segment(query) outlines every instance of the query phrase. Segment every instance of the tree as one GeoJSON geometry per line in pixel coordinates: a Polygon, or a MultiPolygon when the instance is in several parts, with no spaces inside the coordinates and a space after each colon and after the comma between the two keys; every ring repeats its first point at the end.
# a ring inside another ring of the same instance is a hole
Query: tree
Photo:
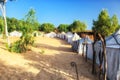
{"type": "Polygon", "coordinates": [[[28,27],[31,33],[33,30],[38,30],[38,28],[40,24],[38,22],[35,14],[36,14],[35,10],[31,8],[25,16],[24,21],[28,24],[25,24],[26,29],[28,27]]]}
{"type": "Polygon", "coordinates": [[[117,29],[120,29],[120,25],[119,25],[117,29]]]}
{"type": "MultiPolygon", "coordinates": [[[[30,10],[25,17],[25,19],[23,20],[19,20],[19,25],[21,28],[22,32],[22,36],[20,38],[20,40],[19,40],[14,43],[12,43],[11,47],[8,49],[11,51],[19,53],[26,52],[29,48],[29,46],[33,45],[34,41],[34,38],[31,33],[32,33],[32,32],[35,28],[34,29],[35,25],[38,26],[38,23],[35,17],[35,13],[33,9],[30,9],[30,10]]],[[[14,22],[14,19],[13,20],[14,22]]]]}
{"type": "Polygon", "coordinates": [[[111,17],[111,27],[112,25],[111,29],[111,33],[112,33],[117,30],[115,29],[118,29],[119,25],[117,16],[116,15],[113,15],[112,19],[111,17]]]}
{"type": "Polygon", "coordinates": [[[28,22],[33,24],[37,21],[36,18],[35,14],[37,13],[35,11],[32,7],[25,16],[24,21],[28,22]]]}
{"type": "Polygon", "coordinates": [[[15,18],[7,18],[8,30],[8,32],[11,32],[17,29],[18,25],[18,20],[15,18]]]}
{"type": "Polygon", "coordinates": [[[3,38],[4,36],[7,40],[8,46],[10,46],[10,42],[8,34],[7,22],[6,17],[6,5],[5,7],[6,0],[0,0],[0,8],[3,16],[4,22],[4,27],[3,38]]]}
{"type": "Polygon", "coordinates": [[[81,23],[78,19],[77,21],[74,21],[69,27],[70,31],[75,32],[80,32],[85,30],[86,28],[86,24],[82,22],[81,23]]]}
{"type": "MultiPolygon", "coordinates": [[[[5,36],[7,40],[8,44],[8,46],[10,46],[10,42],[8,34],[7,24],[6,15],[6,9],[5,2],[6,4],[7,0],[0,0],[0,8],[3,16],[4,22],[4,26],[5,24],[3,35],[4,33],[3,38],[5,36]]],[[[9,0],[12,1],[14,0],[9,0]]]]}
{"type": "Polygon", "coordinates": [[[99,15],[98,18],[99,19],[95,21],[94,19],[93,22],[93,30],[97,32],[97,33],[101,33],[102,36],[108,36],[114,32],[115,32],[115,31],[118,27],[118,20],[116,15],[115,15],[111,18],[110,18],[108,13],[107,10],[102,10],[99,15]]]}
{"type": "Polygon", "coordinates": [[[102,62],[100,62],[100,71],[102,71],[102,66],[103,60],[104,57],[104,80],[108,79],[107,78],[107,70],[106,72],[107,68],[107,64],[106,49],[106,42],[105,37],[108,36],[114,32],[115,32],[115,31],[118,27],[118,20],[116,15],[115,15],[111,18],[110,18],[108,13],[107,10],[102,10],[99,15],[98,18],[99,19],[95,21],[94,19],[93,22],[93,30],[95,33],[95,38],[97,33],[97,37],[98,35],[102,43],[103,53],[102,52],[103,57],[102,55],[103,58],[102,57],[102,62]]]}
{"type": "Polygon", "coordinates": [[[53,24],[49,23],[45,23],[40,26],[40,30],[45,32],[48,33],[52,31],[54,31],[55,28],[53,24]]]}
{"type": "Polygon", "coordinates": [[[61,32],[63,31],[66,32],[68,31],[68,26],[70,25],[64,24],[60,24],[57,29],[61,32]]]}

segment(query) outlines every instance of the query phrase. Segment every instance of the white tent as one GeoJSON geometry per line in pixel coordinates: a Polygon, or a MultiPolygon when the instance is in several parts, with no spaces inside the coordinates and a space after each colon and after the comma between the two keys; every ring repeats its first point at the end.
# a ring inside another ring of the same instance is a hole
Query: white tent
{"type": "Polygon", "coordinates": [[[73,37],[72,38],[72,47],[73,51],[77,51],[79,42],[79,39],[81,39],[77,33],[74,33],[73,37]]]}
{"type": "Polygon", "coordinates": [[[80,39],[79,35],[76,33],[75,32],[72,38],[72,41],[76,41],[80,39]]]}
{"type": "Polygon", "coordinates": [[[120,48],[120,30],[117,31],[113,34],[110,36],[106,38],[106,47],[107,47],[111,48],[109,47],[114,48],[120,48]]]}
{"type": "Polygon", "coordinates": [[[64,39],[66,38],[66,33],[64,32],[61,33],[61,38],[64,39]]]}
{"type": "Polygon", "coordinates": [[[61,33],[57,33],[56,36],[58,38],[60,38],[61,33]]]}
{"type": "Polygon", "coordinates": [[[38,31],[34,31],[32,34],[34,37],[38,37],[38,31]]]}
{"type": "MultiPolygon", "coordinates": [[[[87,43],[87,48],[89,49],[87,51],[92,50],[92,48],[90,49],[90,47],[92,47],[92,40],[89,39],[89,37],[83,38],[79,40],[79,45],[78,45],[78,54],[86,53],[86,45],[83,45],[83,43],[87,43]],[[84,51],[83,51],[83,48],[84,48],[84,51]]],[[[88,52],[88,55],[93,55],[91,54],[92,53],[92,51],[88,52]],[[90,54],[89,54],[90,53],[90,54]]],[[[88,57],[89,57],[89,56],[88,57]]]]}
{"type": "Polygon", "coordinates": [[[65,32],[61,32],[59,35],[59,38],[64,39],[65,39],[66,35],[66,33],[65,32]]]}
{"type": "Polygon", "coordinates": [[[22,35],[22,33],[17,31],[14,31],[10,33],[10,36],[19,37],[23,36],[22,35]]]}
{"type": "Polygon", "coordinates": [[[92,43],[88,43],[90,44],[87,44],[87,58],[91,59],[92,61],[93,59],[93,47],[92,43]]]}
{"type": "MultiPolygon", "coordinates": [[[[120,80],[120,28],[119,30],[110,36],[106,38],[106,48],[107,62],[107,76],[109,80],[120,80]]],[[[98,57],[99,53],[101,53],[103,51],[101,42],[100,41],[95,44],[95,49],[97,56],[97,60],[96,61],[99,65],[98,59],[99,61],[98,57]]]]}
{"type": "Polygon", "coordinates": [[[56,33],[55,32],[51,32],[44,35],[46,37],[52,38],[56,37],[56,33]]]}
{"type": "Polygon", "coordinates": [[[66,38],[68,43],[72,44],[72,40],[73,34],[72,32],[67,32],[66,34],[66,38]]]}

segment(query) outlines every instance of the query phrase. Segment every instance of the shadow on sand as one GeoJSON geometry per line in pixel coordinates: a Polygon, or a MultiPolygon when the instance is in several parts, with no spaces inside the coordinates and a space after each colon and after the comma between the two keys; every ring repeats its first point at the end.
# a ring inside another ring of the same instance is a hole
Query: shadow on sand
{"type": "MultiPolygon", "coordinates": [[[[76,73],[74,68],[72,67],[71,67],[70,63],[74,61],[75,62],[77,63],[78,69],[79,79],[82,80],[97,80],[97,78],[92,75],[91,72],[91,64],[87,62],[86,64],[85,60],[81,56],[76,54],[77,53],[73,53],[71,49],[69,48],[71,47],[63,47],[65,46],[56,47],[49,45],[47,45],[43,43],[44,44],[37,44],[36,48],[46,48],[51,50],[55,50],[59,52],[59,54],[50,55],[46,55],[38,53],[34,51],[28,51],[27,53],[21,54],[23,55],[25,60],[33,61],[35,63],[28,63],[27,65],[31,66],[39,70],[39,73],[35,75],[33,73],[27,72],[20,68],[17,68],[12,66],[8,66],[4,65],[4,63],[3,61],[0,62],[1,63],[3,63],[3,64],[0,64],[0,80],[76,80],[76,73]]],[[[61,40],[60,40],[62,44],[64,44],[68,45],[67,43],[61,40]]]]}

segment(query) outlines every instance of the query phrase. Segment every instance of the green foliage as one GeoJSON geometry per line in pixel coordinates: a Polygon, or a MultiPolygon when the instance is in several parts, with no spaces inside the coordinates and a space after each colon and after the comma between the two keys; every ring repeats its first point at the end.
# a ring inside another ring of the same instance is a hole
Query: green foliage
{"type": "Polygon", "coordinates": [[[98,17],[98,20],[94,21],[93,22],[93,30],[98,33],[101,33],[102,36],[108,36],[114,32],[115,32],[115,31],[118,27],[118,20],[116,15],[115,15],[111,18],[110,18],[108,13],[107,10],[102,10],[98,17]]]}
{"type": "Polygon", "coordinates": [[[111,18],[111,27],[112,25],[111,29],[112,27],[111,32],[113,33],[117,28],[118,30],[119,26],[118,19],[116,15],[112,15],[114,16],[111,18]]]}
{"type": "Polygon", "coordinates": [[[0,32],[1,34],[4,30],[4,22],[1,16],[0,17],[0,32]]]}
{"type": "Polygon", "coordinates": [[[25,16],[24,21],[26,21],[26,22],[34,24],[36,22],[37,22],[36,16],[35,15],[36,13],[34,9],[32,7],[25,16]]]}
{"type": "Polygon", "coordinates": [[[48,33],[52,31],[54,31],[55,28],[53,24],[49,23],[45,23],[41,25],[39,29],[40,31],[44,31],[44,32],[48,33]]]}
{"type": "Polygon", "coordinates": [[[15,43],[11,44],[11,47],[9,47],[9,51],[12,52],[21,53],[26,51],[26,49],[24,45],[21,41],[21,40],[17,41],[15,43]]]}
{"type": "Polygon", "coordinates": [[[8,31],[9,32],[11,32],[17,29],[18,23],[19,23],[17,19],[15,18],[7,18],[8,31]]]}
{"type": "Polygon", "coordinates": [[[26,15],[25,16],[24,20],[27,24],[26,23],[26,27],[29,27],[31,31],[34,31],[40,29],[38,28],[40,25],[37,20],[35,13],[36,15],[36,13],[34,9],[30,9],[26,15]]]}
{"type": "Polygon", "coordinates": [[[11,47],[9,49],[10,51],[19,53],[26,52],[29,48],[29,46],[33,45],[34,41],[34,37],[32,37],[32,33],[34,28],[33,29],[33,25],[37,25],[38,27],[38,23],[35,21],[33,20],[36,20],[32,18],[34,18],[34,14],[33,10],[30,10],[26,16],[25,21],[21,20],[18,22],[20,23],[18,23],[21,28],[18,28],[22,30],[22,34],[23,34],[21,38],[19,38],[21,39],[15,42],[16,43],[11,44],[11,47]]]}
{"type": "Polygon", "coordinates": [[[117,29],[120,29],[120,25],[119,25],[117,29]]]}
{"type": "Polygon", "coordinates": [[[58,29],[59,32],[68,32],[68,26],[70,25],[64,24],[60,24],[57,29],[58,29]]]}
{"type": "Polygon", "coordinates": [[[80,32],[85,30],[86,28],[86,24],[82,22],[81,23],[78,19],[77,21],[75,21],[69,26],[69,30],[73,32],[80,32]]]}
{"type": "MultiPolygon", "coordinates": [[[[24,31],[24,30],[26,27],[30,29],[28,30],[32,32],[33,31],[37,31],[40,29],[38,28],[40,25],[36,18],[36,14],[35,16],[36,13],[34,9],[30,9],[27,14],[26,14],[24,19],[23,20],[19,20],[15,18],[9,18],[7,17],[8,33],[9,32],[11,32],[15,30],[20,31],[24,31]]],[[[3,17],[0,16],[0,33],[3,33],[4,29],[4,24],[3,17]]]]}
{"type": "Polygon", "coordinates": [[[34,41],[34,36],[33,38],[31,34],[26,34],[19,39],[21,40],[19,40],[14,43],[12,43],[10,49],[9,47],[9,51],[19,53],[26,52],[29,48],[29,46],[33,45],[34,41]]]}

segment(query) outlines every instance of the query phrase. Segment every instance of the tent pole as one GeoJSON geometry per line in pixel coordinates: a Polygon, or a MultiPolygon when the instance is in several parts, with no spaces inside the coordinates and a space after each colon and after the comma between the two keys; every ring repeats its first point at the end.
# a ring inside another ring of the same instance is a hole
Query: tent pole
{"type": "Polygon", "coordinates": [[[106,45],[105,36],[103,36],[100,34],[98,34],[102,42],[103,51],[104,63],[104,80],[107,80],[107,62],[106,49],[106,45]]]}
{"type": "Polygon", "coordinates": [[[95,68],[96,62],[96,53],[94,47],[96,40],[96,33],[94,31],[93,35],[94,33],[94,41],[92,45],[93,45],[93,59],[92,70],[92,74],[95,74],[96,72],[96,66],[95,68]]]}

